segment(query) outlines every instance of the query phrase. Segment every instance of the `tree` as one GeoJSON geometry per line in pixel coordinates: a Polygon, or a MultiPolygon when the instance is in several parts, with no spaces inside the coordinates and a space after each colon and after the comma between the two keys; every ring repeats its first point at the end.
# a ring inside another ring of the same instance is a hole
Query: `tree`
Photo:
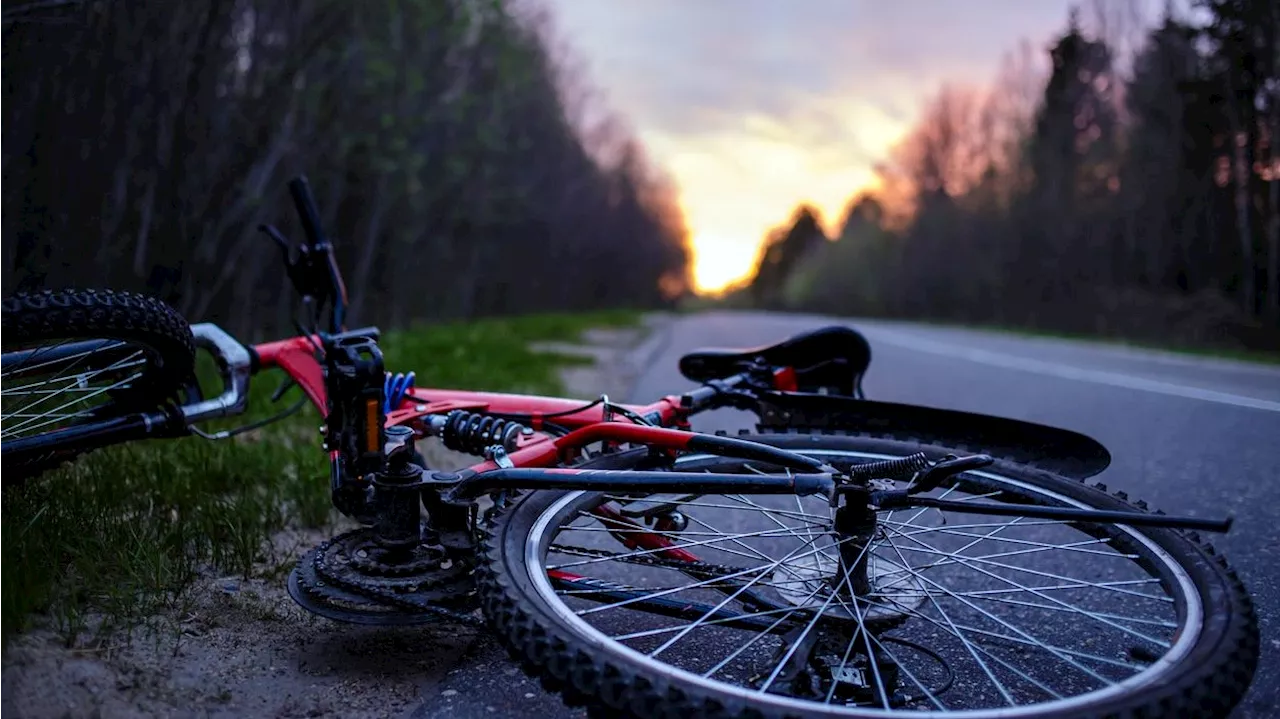
{"type": "MultiPolygon", "coordinates": [[[[1262,210],[1267,204],[1269,180],[1260,172],[1259,155],[1270,158],[1267,141],[1269,115],[1274,114],[1280,76],[1279,63],[1280,9],[1267,0],[1197,0],[1195,6],[1209,14],[1209,22],[1200,29],[1200,39],[1206,44],[1209,80],[1214,87],[1215,106],[1228,127],[1227,144],[1231,151],[1224,156],[1231,169],[1229,180],[1235,209],[1234,228],[1237,240],[1239,297],[1247,312],[1259,312],[1263,304],[1273,306],[1280,301],[1280,289],[1269,266],[1279,261],[1262,261],[1263,254],[1275,254],[1264,248],[1262,210]]],[[[1268,309],[1267,314],[1274,315],[1277,311],[1268,309]]]]}
{"type": "Polygon", "coordinates": [[[686,231],[668,181],[648,164],[633,136],[591,97],[575,95],[582,85],[549,39],[543,12],[515,12],[513,0],[197,0],[60,3],[57,23],[28,21],[29,7],[5,8],[4,45],[3,279],[6,289],[71,284],[145,290],[152,276],[167,280],[166,294],[192,321],[213,320],[244,336],[290,331],[293,300],[275,249],[255,228],[268,220],[299,236],[285,188],[289,176],[308,174],[347,277],[356,321],[388,325],[507,312],[669,303],[687,288],[686,231]],[[583,127],[581,117],[601,118],[599,126],[583,127]]]}
{"type": "Polygon", "coordinates": [[[1213,177],[1214,158],[1211,126],[1200,118],[1200,107],[1191,103],[1185,89],[1200,76],[1200,58],[1194,50],[1192,30],[1167,13],[1160,27],[1153,31],[1134,63],[1134,75],[1126,95],[1126,110],[1131,119],[1127,155],[1121,174],[1121,199],[1124,210],[1125,260],[1135,281],[1147,286],[1179,286],[1184,292],[1204,280],[1197,276],[1196,239],[1208,205],[1200,199],[1215,192],[1213,177]]]}
{"type": "Polygon", "coordinates": [[[1099,253],[1110,258],[1112,235],[1105,209],[1106,200],[1118,187],[1116,160],[1116,117],[1111,95],[1116,84],[1111,70],[1111,51],[1104,43],[1083,36],[1074,11],[1066,33],[1051,47],[1052,72],[1047,82],[1028,144],[1028,163],[1034,179],[1024,208],[1025,242],[1019,257],[1019,270],[1042,276],[1046,292],[1062,295],[1072,283],[1088,279],[1114,280],[1114,266],[1109,262],[1100,274],[1091,267],[1091,253],[1099,253]]]}
{"type": "Polygon", "coordinates": [[[982,97],[973,89],[944,86],[926,106],[918,123],[892,153],[892,163],[909,182],[919,204],[923,206],[961,196],[978,182],[992,159],[979,130],[982,119],[982,97]]]}
{"type": "Polygon", "coordinates": [[[808,205],[801,205],[796,210],[787,226],[774,229],[767,236],[760,250],[754,275],[751,284],[751,294],[757,303],[770,303],[776,300],[779,293],[796,264],[817,245],[827,239],[821,228],[816,209],[808,205]]]}

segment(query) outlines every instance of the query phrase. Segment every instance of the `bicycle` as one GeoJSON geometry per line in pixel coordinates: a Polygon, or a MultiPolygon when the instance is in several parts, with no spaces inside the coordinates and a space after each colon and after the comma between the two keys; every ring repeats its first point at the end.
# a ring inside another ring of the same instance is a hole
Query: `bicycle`
{"type": "Polygon", "coordinates": [[[304,177],[289,184],[307,238],[296,249],[272,226],[260,228],[278,244],[309,321],[295,337],[248,347],[210,323],[190,325],[164,302],[128,293],[72,290],[11,297],[4,303],[4,476],[26,479],[86,451],[135,439],[197,435],[219,440],[263,423],[209,434],[199,423],[243,413],[251,376],[270,367],[283,369],[324,417],[320,446],[329,455],[331,504],[360,525],[323,543],[300,561],[287,579],[291,597],[312,613],[345,622],[396,625],[449,621],[490,628],[528,672],[571,703],[629,716],[878,716],[921,711],[971,710],[973,716],[1220,715],[1228,713],[1249,687],[1258,658],[1258,629],[1251,599],[1234,573],[1197,532],[1227,532],[1231,521],[1169,516],[1086,481],[1107,467],[1111,456],[1097,441],[1076,432],[1002,418],[869,400],[860,387],[872,359],[868,342],[854,329],[834,325],[755,349],[709,349],[684,356],[679,369],[700,387],[643,405],[415,387],[412,375],[385,369],[375,328],[346,329],[346,290],[304,177]],[[736,437],[690,432],[690,417],[723,406],[757,413],[757,431],[736,437]],[[460,472],[432,470],[414,447],[427,436],[481,460],[460,472]],[[191,370],[197,346],[217,358],[223,393],[204,397],[191,370]]]}

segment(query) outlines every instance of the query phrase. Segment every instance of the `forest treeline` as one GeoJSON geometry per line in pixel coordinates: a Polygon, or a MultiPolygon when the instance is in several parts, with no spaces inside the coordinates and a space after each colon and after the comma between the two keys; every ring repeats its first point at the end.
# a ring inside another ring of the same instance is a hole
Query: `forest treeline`
{"type": "Polygon", "coordinates": [[[547,14],[527,0],[33,0],[5,4],[3,31],[3,291],[67,285],[137,289],[161,294],[191,318],[258,335],[289,328],[293,303],[275,245],[255,230],[261,222],[274,222],[294,238],[301,237],[286,186],[295,174],[308,175],[346,276],[355,322],[391,324],[502,313],[623,306],[662,307],[687,291],[687,233],[670,183],[647,159],[631,133],[594,99],[550,32],[547,14]]]}
{"type": "Polygon", "coordinates": [[[1042,57],[1027,44],[1010,56],[990,89],[946,86],[928,103],[920,119],[878,170],[878,183],[852,199],[830,238],[825,236],[813,208],[801,207],[763,242],[754,279],[738,296],[762,306],[840,313],[984,323],[1178,343],[1280,350],[1280,66],[1280,5],[1271,0],[1196,0],[1185,18],[1168,9],[1155,27],[1138,24],[1133,2],[1099,0],[1075,12],[1042,57]]]}

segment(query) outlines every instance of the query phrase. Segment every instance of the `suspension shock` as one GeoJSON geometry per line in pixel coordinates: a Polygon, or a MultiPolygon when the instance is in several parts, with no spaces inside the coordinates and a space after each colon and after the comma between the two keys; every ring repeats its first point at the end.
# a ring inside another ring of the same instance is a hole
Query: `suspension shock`
{"type": "Polygon", "coordinates": [[[459,409],[452,411],[442,417],[434,416],[429,423],[432,432],[440,437],[444,446],[452,450],[482,456],[490,446],[499,445],[507,452],[515,451],[520,435],[531,434],[532,430],[517,422],[459,409]]]}

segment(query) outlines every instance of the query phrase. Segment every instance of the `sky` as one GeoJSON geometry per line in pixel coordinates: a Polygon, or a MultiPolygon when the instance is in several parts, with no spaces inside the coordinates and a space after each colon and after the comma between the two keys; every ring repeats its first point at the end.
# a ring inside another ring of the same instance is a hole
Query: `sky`
{"type": "Polygon", "coordinates": [[[829,230],[839,223],[849,199],[872,180],[872,167],[910,127],[925,102],[946,81],[985,86],[995,79],[1003,56],[1026,38],[1039,53],[1066,23],[1070,0],[547,0],[558,36],[566,43],[605,102],[642,141],[651,159],[675,181],[691,236],[695,285],[704,291],[717,288],[750,274],[759,242],[770,228],[785,223],[798,203],[807,202],[820,209],[829,230]]]}

